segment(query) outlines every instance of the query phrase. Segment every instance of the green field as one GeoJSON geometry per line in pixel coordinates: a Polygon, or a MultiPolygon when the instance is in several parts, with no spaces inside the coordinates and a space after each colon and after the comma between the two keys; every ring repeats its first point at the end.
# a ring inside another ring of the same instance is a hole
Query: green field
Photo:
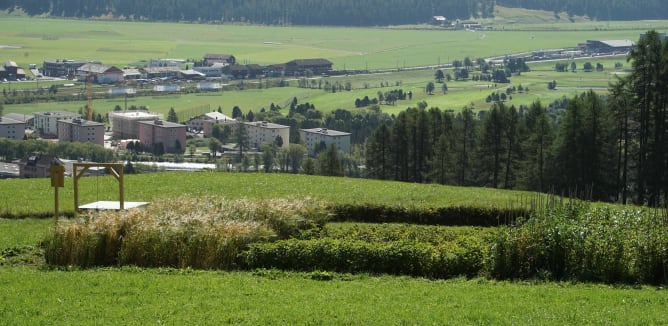
{"type": "MultiPolygon", "coordinates": [[[[494,30],[478,31],[451,31],[417,27],[389,28],[276,27],[266,26],[151,23],[51,19],[7,16],[0,20],[0,45],[11,46],[0,50],[0,56],[26,67],[31,63],[41,65],[42,61],[64,58],[94,60],[121,67],[143,65],[143,61],[153,58],[201,59],[205,53],[231,53],[242,63],[273,64],[286,62],[298,58],[326,58],[334,63],[334,69],[397,69],[444,64],[467,57],[474,59],[544,49],[575,46],[588,39],[624,39],[637,40],[640,34],[650,28],[665,29],[668,23],[661,21],[635,22],[605,22],[606,29],[601,27],[602,22],[579,21],[572,23],[554,23],[558,28],[542,30],[535,24],[522,24],[525,18],[512,18],[514,31],[505,31],[498,27],[501,22],[494,23],[494,30]]],[[[400,101],[393,106],[382,105],[383,112],[393,114],[424,101],[431,107],[458,110],[471,104],[477,109],[486,109],[485,97],[491,92],[487,84],[470,82],[450,82],[448,94],[442,94],[439,83],[433,95],[427,95],[424,90],[427,83],[433,80],[435,70],[402,71],[392,73],[324,78],[331,83],[350,84],[354,90],[332,93],[317,89],[297,88],[296,80],[290,81],[290,87],[205,94],[130,98],[127,105],[146,106],[159,113],[167,113],[172,106],[179,113],[198,107],[220,108],[229,114],[234,106],[257,112],[273,103],[284,106],[295,97],[301,102],[309,102],[325,113],[339,108],[354,109],[354,100],[398,88],[414,93],[413,101],[400,101]]],[[[502,91],[509,86],[522,84],[532,90],[527,94],[516,94],[510,104],[527,105],[536,100],[546,103],[564,96],[571,96],[591,88],[602,90],[612,81],[614,63],[610,59],[592,58],[593,64],[602,60],[606,69],[603,73],[551,74],[553,63],[531,63],[532,69],[540,70],[511,78],[511,85],[497,85],[497,90],[502,91]],[[553,79],[557,80],[560,87],[548,93],[546,83],[553,79]]],[[[5,105],[5,111],[26,114],[41,111],[76,111],[86,105],[81,101],[5,105]]],[[[95,99],[92,107],[100,113],[111,111],[117,105],[125,107],[124,98],[95,99]]],[[[49,87],[52,82],[0,84],[2,90],[49,87]]],[[[68,90],[62,87],[63,83],[55,83],[61,92],[84,93],[83,84],[68,90]]],[[[95,88],[94,92],[106,92],[106,88],[95,88]]],[[[612,60],[626,62],[624,56],[612,60]]]]}
{"type": "MultiPolygon", "coordinates": [[[[357,324],[390,325],[421,324],[513,324],[563,325],[568,324],[663,324],[667,323],[668,293],[664,287],[586,284],[570,282],[518,281],[497,281],[478,277],[441,280],[360,273],[354,274],[315,270],[300,272],[260,269],[245,271],[202,271],[190,269],[121,267],[82,269],[70,266],[51,268],[45,267],[38,244],[53,227],[53,219],[0,219],[0,300],[5,303],[0,310],[0,319],[9,324],[180,324],[187,323],[216,324],[357,324]]],[[[405,207],[478,206],[510,206],[536,195],[507,191],[398,183],[367,180],[270,174],[210,173],[160,173],[127,176],[127,200],[157,201],[172,198],[218,196],[229,198],[310,198],[327,202],[401,205],[405,207]]],[[[52,192],[47,180],[2,180],[0,190],[3,210],[39,212],[50,209],[52,192]]],[[[360,232],[368,228],[406,234],[406,225],[329,223],[327,229],[332,237],[369,237],[360,232]]],[[[107,178],[93,178],[81,180],[85,201],[114,200],[115,183],[107,178]]],[[[439,232],[444,237],[463,235],[492,237],[494,230],[463,227],[444,227],[439,232]]],[[[71,182],[61,192],[64,207],[71,199],[71,182]]],[[[411,229],[416,234],[433,230],[429,225],[411,229]]]]}

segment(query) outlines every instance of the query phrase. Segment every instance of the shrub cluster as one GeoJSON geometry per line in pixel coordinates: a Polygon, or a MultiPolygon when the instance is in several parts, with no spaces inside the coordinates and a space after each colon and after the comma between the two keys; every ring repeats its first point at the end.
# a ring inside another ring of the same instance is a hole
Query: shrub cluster
{"type": "Polygon", "coordinates": [[[324,270],[342,272],[363,272],[418,276],[434,278],[446,278],[461,275],[474,276],[482,274],[489,246],[477,237],[467,237],[454,242],[449,242],[436,245],[414,241],[370,242],[327,238],[304,240],[295,239],[283,240],[272,243],[263,243],[253,244],[245,254],[245,260],[248,268],[271,268],[305,270],[324,270]]]}
{"type": "Polygon", "coordinates": [[[615,283],[664,284],[668,282],[668,220],[656,211],[641,209],[625,209],[591,208],[579,206],[552,210],[543,215],[535,216],[515,227],[508,227],[500,232],[492,253],[491,275],[498,278],[543,278],[553,280],[570,280],[615,283]]]}
{"type": "Polygon", "coordinates": [[[423,207],[392,206],[368,204],[343,204],[329,207],[332,212],[334,221],[353,221],[371,223],[402,223],[453,226],[481,226],[486,227],[512,224],[516,218],[528,216],[530,211],[524,208],[507,208],[460,206],[453,206],[433,208],[423,207]]]}
{"type": "Polygon", "coordinates": [[[159,202],[143,210],[132,210],[120,213],[106,212],[93,217],[88,217],[58,228],[48,236],[44,243],[46,263],[57,265],[77,265],[82,267],[120,265],[132,265],[150,267],[189,267],[209,269],[220,268],[233,268],[237,266],[239,254],[251,243],[290,238],[303,230],[321,227],[326,219],[326,213],[320,206],[307,200],[223,200],[206,197],[201,199],[190,198],[159,202]]]}

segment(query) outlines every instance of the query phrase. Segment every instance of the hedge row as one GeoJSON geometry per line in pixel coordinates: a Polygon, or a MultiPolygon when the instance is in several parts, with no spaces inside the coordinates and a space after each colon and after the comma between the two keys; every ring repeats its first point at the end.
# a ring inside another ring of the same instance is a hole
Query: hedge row
{"type": "Polygon", "coordinates": [[[478,207],[464,206],[454,206],[433,208],[423,207],[388,206],[384,205],[363,204],[361,205],[345,204],[329,206],[329,210],[333,213],[333,221],[352,222],[383,223],[401,223],[450,226],[480,226],[487,227],[513,224],[518,217],[528,217],[531,213],[529,209],[519,208],[478,207]]]}
{"type": "Polygon", "coordinates": [[[272,268],[311,271],[312,270],[321,270],[356,273],[361,272],[416,276],[434,278],[447,278],[461,275],[474,276],[483,274],[486,256],[488,257],[489,245],[474,237],[467,237],[455,242],[446,243],[436,246],[422,242],[402,241],[383,243],[373,243],[362,241],[352,241],[328,238],[305,240],[292,239],[269,243],[254,244],[244,254],[243,259],[247,268],[272,268]]]}

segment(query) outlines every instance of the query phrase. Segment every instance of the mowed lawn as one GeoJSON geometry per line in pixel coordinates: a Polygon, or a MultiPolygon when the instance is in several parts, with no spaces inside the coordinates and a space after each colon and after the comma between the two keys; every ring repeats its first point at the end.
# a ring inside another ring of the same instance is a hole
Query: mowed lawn
{"type": "Polygon", "coordinates": [[[109,268],[79,271],[43,270],[21,267],[0,267],[0,299],[3,303],[0,314],[4,324],[164,324],[323,325],[327,324],[346,325],[573,325],[592,324],[619,325],[655,325],[668,323],[668,291],[651,287],[635,288],[595,285],[529,282],[500,282],[477,279],[432,280],[401,277],[337,274],[330,281],[317,280],[319,273],[295,273],[267,270],[251,272],[212,272],[166,269],[109,268]]]}

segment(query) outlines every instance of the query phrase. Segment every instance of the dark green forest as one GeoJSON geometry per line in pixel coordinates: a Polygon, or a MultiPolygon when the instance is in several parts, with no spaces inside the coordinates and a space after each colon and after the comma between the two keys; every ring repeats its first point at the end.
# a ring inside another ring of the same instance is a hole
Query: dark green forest
{"type": "Polygon", "coordinates": [[[637,46],[630,54],[629,59],[633,66],[633,73],[614,82],[610,94],[602,95],[590,91],[563,101],[561,114],[556,117],[541,103],[519,108],[496,101],[489,110],[476,114],[467,108],[457,114],[436,108],[416,107],[402,112],[388,124],[376,128],[366,143],[366,165],[368,177],[411,182],[429,182],[458,185],[531,190],[596,200],[661,206],[668,202],[668,45],[668,41],[662,41],[658,33],[652,30],[637,42],[637,46]]]}
{"type": "Polygon", "coordinates": [[[495,3],[502,6],[545,10],[557,13],[566,12],[570,15],[588,16],[593,19],[610,20],[668,19],[668,8],[663,0],[628,1],[624,0],[449,0],[442,1],[426,0],[401,1],[397,0],[379,0],[361,1],[339,0],[320,1],[308,0],[175,0],[166,1],[161,0],[6,0],[0,2],[0,9],[21,8],[30,15],[48,14],[57,17],[77,17],[81,18],[105,16],[112,16],[120,19],[169,21],[238,22],[258,24],[283,25],[371,26],[379,26],[426,23],[435,15],[444,15],[450,20],[476,18],[487,18],[493,16],[495,3]]]}

